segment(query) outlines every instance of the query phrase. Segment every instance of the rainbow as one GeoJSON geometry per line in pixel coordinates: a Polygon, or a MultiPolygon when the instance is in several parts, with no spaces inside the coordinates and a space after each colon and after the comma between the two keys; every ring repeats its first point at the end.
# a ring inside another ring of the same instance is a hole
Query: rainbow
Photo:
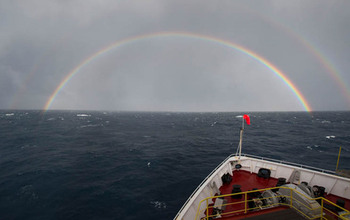
{"type": "Polygon", "coordinates": [[[318,59],[321,64],[327,71],[333,80],[335,80],[343,95],[347,100],[349,108],[350,106],[350,89],[338,70],[336,68],[329,60],[320,50],[313,46],[307,41],[302,38],[301,37],[301,41],[312,54],[318,59]]]}
{"type": "Polygon", "coordinates": [[[302,33],[298,33],[295,29],[293,29],[285,24],[282,20],[276,17],[272,17],[266,14],[262,14],[260,10],[256,10],[249,7],[245,7],[243,6],[246,13],[257,16],[266,23],[272,25],[276,28],[284,32],[304,47],[309,53],[313,55],[316,59],[326,71],[326,72],[337,84],[337,88],[339,88],[342,94],[347,101],[348,106],[350,107],[350,86],[342,77],[340,72],[326,55],[312,43],[313,41],[307,39],[302,33]]]}
{"type": "Polygon", "coordinates": [[[254,13],[258,14],[264,20],[268,23],[272,24],[276,27],[282,30],[301,44],[313,55],[327,72],[334,81],[338,84],[338,89],[339,87],[342,93],[342,94],[346,99],[348,103],[348,106],[350,106],[350,88],[337,69],[334,64],[331,63],[329,58],[316,47],[314,45],[311,41],[306,39],[302,34],[298,33],[285,25],[284,23],[278,22],[277,23],[278,19],[271,19],[257,12],[254,13]]]}
{"type": "Polygon", "coordinates": [[[158,33],[145,34],[127,38],[122,40],[117,41],[99,50],[95,53],[91,55],[84,60],[67,74],[59,84],[50,96],[46,102],[44,108],[44,113],[49,110],[52,104],[59,93],[65,86],[69,81],[73,77],[85,66],[95,59],[109,51],[124,45],[136,42],[140,40],[156,38],[165,37],[179,37],[196,39],[211,42],[216,44],[234,49],[245,54],[259,62],[265,66],[269,69],[276,75],[290,88],[297,98],[302,105],[305,111],[310,112],[311,108],[305,98],[302,94],[287,76],[280,70],[266,59],[254,52],[244,47],[226,40],[221,39],[209,36],[191,33],[185,32],[156,32],[158,33]]]}

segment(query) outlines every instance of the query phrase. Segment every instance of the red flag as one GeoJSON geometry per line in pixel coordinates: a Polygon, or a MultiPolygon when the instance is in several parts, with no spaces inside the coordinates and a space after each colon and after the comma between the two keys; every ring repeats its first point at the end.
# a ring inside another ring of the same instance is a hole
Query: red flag
{"type": "Polygon", "coordinates": [[[249,115],[245,115],[247,114],[243,115],[243,117],[248,125],[250,125],[250,119],[249,115]]]}

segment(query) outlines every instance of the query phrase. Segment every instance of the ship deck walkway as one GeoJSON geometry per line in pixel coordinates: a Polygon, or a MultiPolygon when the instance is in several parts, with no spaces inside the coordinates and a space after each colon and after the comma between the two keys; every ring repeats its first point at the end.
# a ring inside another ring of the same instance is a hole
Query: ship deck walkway
{"type": "MultiPolygon", "coordinates": [[[[233,174],[231,183],[220,187],[220,192],[222,195],[227,194],[231,194],[232,192],[233,185],[240,185],[243,192],[245,191],[249,191],[254,189],[262,189],[266,188],[275,187],[278,181],[277,179],[273,178],[263,179],[265,178],[258,177],[258,175],[254,173],[251,173],[247,171],[239,170],[235,170],[237,171],[233,171],[233,174]]],[[[345,201],[345,209],[350,210],[350,200],[343,198],[330,194],[325,194],[325,198],[335,203],[336,203],[337,199],[341,199],[345,201]]],[[[227,198],[225,198],[229,200],[228,203],[231,202],[238,201],[235,199],[227,198]]]]}
{"type": "MultiPolygon", "coordinates": [[[[220,187],[220,194],[223,195],[231,194],[234,187],[234,185],[239,185],[242,192],[249,191],[255,189],[263,189],[273,187],[275,187],[278,180],[274,178],[269,178],[265,179],[260,177],[256,174],[241,170],[236,170],[233,172],[232,181],[228,184],[226,184],[220,187]]],[[[281,219],[285,219],[287,218],[293,220],[301,220],[305,218],[295,210],[286,206],[280,206],[272,208],[263,209],[259,211],[255,210],[253,211],[249,211],[246,213],[238,212],[234,214],[222,215],[222,220],[235,220],[240,219],[257,220],[270,219],[268,220],[281,219]]],[[[229,196],[224,197],[226,203],[236,204],[235,205],[227,206],[223,212],[224,213],[233,213],[237,210],[245,210],[244,203],[245,202],[239,203],[244,200],[244,196],[236,198],[229,196]]],[[[325,197],[335,203],[339,197],[332,195],[326,194],[325,197]]],[[[346,201],[345,208],[349,210],[350,206],[350,200],[344,199],[346,201]]]]}
{"type": "Polygon", "coordinates": [[[305,220],[305,218],[304,218],[294,210],[289,208],[290,209],[281,210],[267,213],[256,216],[248,217],[247,216],[243,219],[250,220],[267,220],[265,219],[274,220],[279,220],[283,219],[294,220],[305,220]]]}

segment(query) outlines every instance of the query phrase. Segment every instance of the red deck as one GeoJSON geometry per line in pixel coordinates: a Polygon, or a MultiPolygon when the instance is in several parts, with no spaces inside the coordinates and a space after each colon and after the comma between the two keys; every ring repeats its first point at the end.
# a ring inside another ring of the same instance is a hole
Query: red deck
{"type": "MultiPolygon", "coordinates": [[[[257,189],[261,189],[275,187],[277,183],[278,180],[274,178],[265,179],[257,176],[256,174],[245,171],[240,170],[238,171],[234,171],[231,183],[220,187],[220,191],[222,195],[227,194],[231,194],[232,192],[233,185],[240,185],[241,187],[242,192],[246,191],[250,191],[256,188],[257,189]]],[[[227,206],[225,212],[230,212],[234,211],[233,209],[245,210],[244,209],[245,207],[244,203],[242,203],[232,206],[227,206]]],[[[234,202],[244,201],[244,194],[241,199],[235,199],[230,196],[224,198],[227,200],[227,203],[236,203],[234,202]]],[[[240,219],[242,218],[244,213],[236,213],[236,216],[232,215],[231,219],[240,219]],[[240,214],[239,216],[237,215],[240,214]]],[[[260,212],[260,214],[264,214],[262,213],[260,212]]]]}
{"type": "Polygon", "coordinates": [[[233,178],[232,176],[232,181],[230,184],[220,187],[220,190],[221,194],[231,194],[232,189],[233,185],[237,185],[235,184],[241,185],[241,189],[243,192],[253,190],[253,188],[262,189],[266,188],[275,187],[277,183],[277,179],[273,178],[266,179],[259,177],[255,174],[247,171],[240,170],[238,171],[234,171],[233,178]]]}
{"type": "MultiPolygon", "coordinates": [[[[237,171],[236,169],[233,174],[232,180],[230,184],[224,185],[220,188],[221,195],[228,194],[232,194],[233,185],[240,185],[242,192],[251,190],[256,189],[262,189],[266,188],[275,187],[278,181],[278,180],[274,178],[270,178],[266,179],[259,177],[256,174],[241,170],[237,171]]],[[[267,213],[276,212],[290,208],[282,206],[257,212],[249,212],[245,214],[242,212],[240,213],[230,214],[230,216],[224,217],[224,215],[222,219],[240,219],[255,216],[265,215],[267,213]]],[[[242,198],[233,198],[230,196],[224,197],[228,204],[237,202],[242,201],[242,203],[231,206],[226,206],[224,213],[232,212],[233,209],[238,210],[244,210],[245,206],[244,202],[244,195],[242,195],[242,198]]],[[[332,195],[325,195],[325,198],[335,203],[339,197],[332,195]]],[[[345,202],[345,209],[350,210],[350,201],[346,199],[342,198],[345,202]]]]}

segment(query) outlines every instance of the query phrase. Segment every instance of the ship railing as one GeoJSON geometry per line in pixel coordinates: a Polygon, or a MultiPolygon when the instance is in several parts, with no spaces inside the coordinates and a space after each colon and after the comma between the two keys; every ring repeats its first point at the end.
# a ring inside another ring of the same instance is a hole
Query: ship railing
{"type": "MultiPolygon", "coordinates": [[[[334,171],[319,168],[306,165],[291,162],[275,159],[266,157],[256,156],[257,155],[243,154],[243,152],[241,156],[245,156],[248,157],[265,161],[269,161],[281,164],[294,166],[296,167],[308,169],[315,171],[336,175],[338,174],[334,171]]],[[[239,156],[236,154],[232,154],[228,157],[230,158],[232,157],[239,156]]]]}
{"type": "Polygon", "coordinates": [[[219,218],[230,217],[237,215],[247,215],[261,211],[274,208],[291,208],[298,212],[302,216],[306,219],[337,219],[348,220],[350,217],[350,211],[322,197],[314,198],[307,196],[292,188],[280,186],[281,187],[275,187],[263,189],[247,191],[238,193],[221,195],[208,197],[200,201],[197,210],[195,220],[207,220],[219,218]],[[272,197],[263,197],[253,198],[251,195],[268,190],[278,190],[281,189],[285,189],[290,191],[289,195],[274,194],[272,197]],[[215,203],[217,199],[221,199],[225,202],[215,203]],[[299,198],[302,197],[308,201],[305,205],[305,200],[299,198]],[[249,204],[254,204],[253,207],[249,206],[249,204]],[[315,206],[309,204],[320,204],[315,206]],[[242,198],[237,199],[237,196],[242,198]],[[235,197],[235,200],[230,198],[235,197]],[[228,204],[227,201],[231,201],[228,204]]]}
{"type": "MultiPolygon", "coordinates": [[[[258,156],[247,154],[242,153],[241,156],[244,156],[260,160],[273,162],[281,164],[290,165],[302,168],[310,169],[311,170],[318,171],[323,173],[334,174],[336,175],[336,172],[305,165],[295,163],[271,158],[258,156]]],[[[214,173],[224,164],[229,160],[234,157],[239,155],[233,154],[231,154],[224,160],[205,178],[204,179],[192,193],[180,209],[176,216],[173,218],[176,219],[179,217],[180,213],[182,213],[190,201],[198,191],[206,182],[212,175],[214,173]]]]}
{"type": "Polygon", "coordinates": [[[229,156],[218,165],[212,172],[208,175],[207,176],[197,187],[188,198],[175,217],[174,220],[178,218],[179,214],[183,211],[186,206],[198,191],[206,182],[212,175],[214,173],[225,163],[234,155],[231,155],[229,156]]]}

